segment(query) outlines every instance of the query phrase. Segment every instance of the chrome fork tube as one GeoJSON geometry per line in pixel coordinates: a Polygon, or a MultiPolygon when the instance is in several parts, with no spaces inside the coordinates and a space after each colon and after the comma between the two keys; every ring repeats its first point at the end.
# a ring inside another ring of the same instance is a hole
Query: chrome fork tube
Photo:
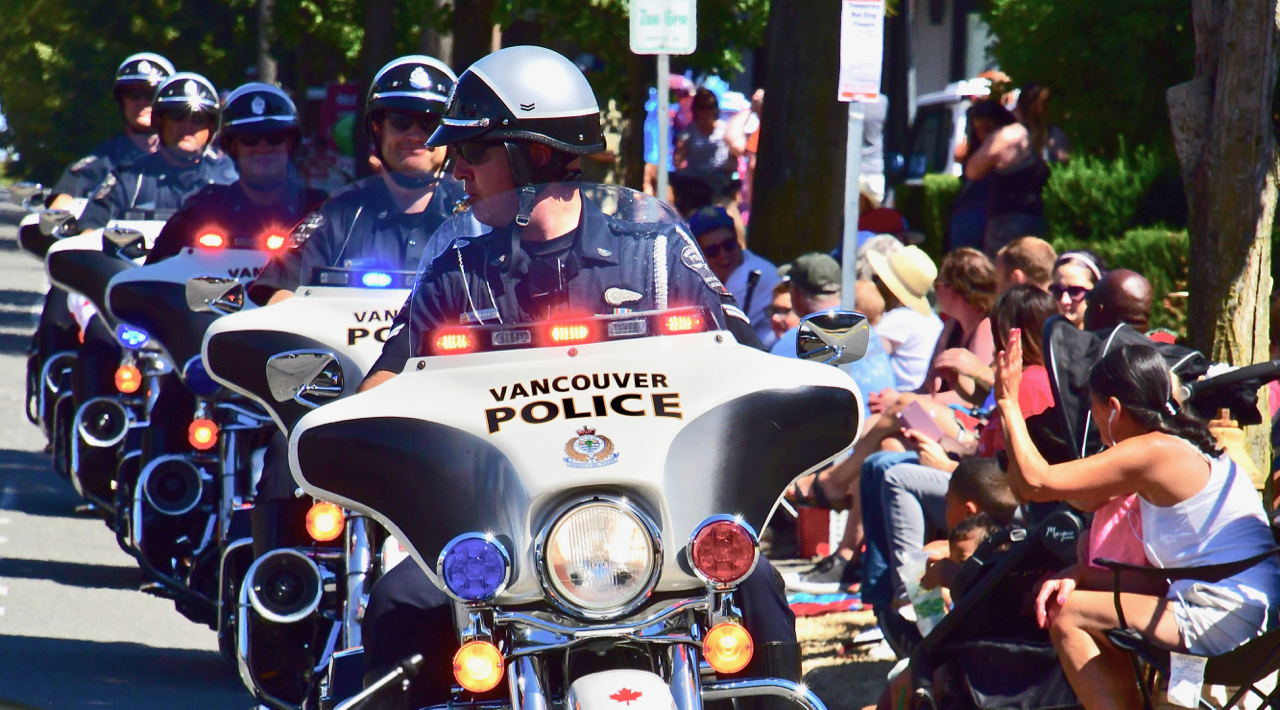
{"type": "Polygon", "coordinates": [[[360,623],[360,603],[364,593],[365,583],[372,564],[372,554],[368,532],[369,521],[365,516],[351,515],[346,528],[345,548],[346,552],[346,597],[344,615],[345,649],[362,645],[362,637],[360,623]]]}
{"type": "MultiPolygon", "coordinates": [[[[509,671],[509,685],[512,710],[547,710],[548,704],[542,685],[540,670],[538,661],[530,656],[521,656],[512,661],[509,671]]],[[[677,702],[677,710],[688,710],[682,706],[677,702]]]]}
{"type": "Polygon", "coordinates": [[[702,710],[702,691],[698,657],[693,646],[682,643],[669,645],[668,652],[671,672],[670,685],[676,710],[702,710]]]}
{"type": "Polygon", "coordinates": [[[219,527],[218,541],[225,541],[229,533],[235,497],[235,468],[237,464],[237,433],[233,430],[222,432],[224,439],[222,449],[221,474],[221,495],[218,504],[219,527]]]}

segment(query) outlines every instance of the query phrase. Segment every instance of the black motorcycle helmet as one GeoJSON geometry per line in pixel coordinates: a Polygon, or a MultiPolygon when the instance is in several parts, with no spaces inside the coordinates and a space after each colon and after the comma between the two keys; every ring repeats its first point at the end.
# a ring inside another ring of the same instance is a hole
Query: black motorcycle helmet
{"type": "Polygon", "coordinates": [[[220,132],[224,139],[229,136],[287,131],[294,135],[296,145],[301,136],[296,106],[286,93],[278,87],[258,82],[251,82],[237,88],[228,95],[221,113],[220,132]]]}
{"type": "Polygon", "coordinates": [[[380,141],[374,130],[374,125],[382,120],[383,115],[389,109],[432,114],[438,116],[443,114],[458,78],[449,67],[438,59],[422,55],[410,55],[395,59],[384,66],[374,78],[366,98],[364,127],[366,134],[373,143],[372,154],[382,161],[380,141]]]}
{"type": "Polygon", "coordinates": [[[129,56],[117,68],[113,91],[117,103],[122,102],[124,92],[137,88],[143,88],[153,91],[165,80],[175,74],[176,70],[170,61],[157,54],[144,52],[129,56]]]}
{"type": "Polygon", "coordinates": [[[522,186],[565,179],[572,173],[566,166],[579,156],[600,152],[605,148],[599,107],[590,85],[580,70],[565,57],[549,49],[533,46],[515,46],[487,55],[467,69],[459,79],[441,123],[428,142],[431,147],[474,141],[506,144],[515,183],[522,186]],[[531,170],[526,144],[530,142],[542,143],[560,153],[560,159],[538,170],[531,170]]]}

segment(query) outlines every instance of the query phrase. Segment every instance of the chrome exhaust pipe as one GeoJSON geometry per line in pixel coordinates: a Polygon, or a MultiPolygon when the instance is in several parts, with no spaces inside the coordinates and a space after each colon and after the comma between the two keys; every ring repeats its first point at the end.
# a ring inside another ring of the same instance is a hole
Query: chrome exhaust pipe
{"type": "Polygon", "coordinates": [[[248,570],[244,584],[247,589],[249,602],[257,613],[266,620],[282,624],[295,623],[306,618],[318,609],[324,590],[320,569],[308,556],[291,549],[278,549],[263,555],[248,570]]]}
{"type": "Polygon", "coordinates": [[[194,509],[201,499],[204,486],[203,477],[196,465],[181,455],[169,455],[156,458],[147,465],[140,476],[138,485],[150,505],[160,513],[172,516],[182,515],[194,509]]]}

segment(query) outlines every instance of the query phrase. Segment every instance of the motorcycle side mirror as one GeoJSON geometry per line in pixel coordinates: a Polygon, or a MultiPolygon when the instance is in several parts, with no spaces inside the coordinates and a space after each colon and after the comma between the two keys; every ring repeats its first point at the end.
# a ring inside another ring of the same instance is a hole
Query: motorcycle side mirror
{"type": "Polygon", "coordinates": [[[230,278],[204,276],[193,278],[187,281],[185,292],[187,304],[190,310],[201,313],[212,312],[224,315],[237,312],[243,308],[245,301],[245,288],[238,280],[230,278]]]}
{"type": "Polygon", "coordinates": [[[326,401],[340,397],[344,390],[344,380],[341,365],[333,354],[325,351],[293,351],[272,356],[265,365],[266,379],[273,398],[278,402],[284,402],[291,399],[309,408],[316,408],[326,401]]]}
{"type": "Polygon", "coordinates": [[[147,255],[148,250],[144,235],[139,231],[133,229],[113,227],[103,230],[104,245],[108,243],[114,245],[118,253],[127,258],[132,259],[140,258],[147,255]]]}
{"type": "Polygon", "coordinates": [[[40,183],[26,182],[20,182],[13,185],[9,188],[10,201],[15,204],[27,209],[31,209],[33,198],[39,197],[43,198],[46,194],[46,190],[40,183]]]}
{"type": "Polygon", "coordinates": [[[837,366],[853,362],[863,357],[867,350],[871,333],[870,326],[864,315],[851,311],[829,310],[805,317],[799,325],[796,343],[796,354],[799,359],[837,366]]]}
{"type": "Polygon", "coordinates": [[[60,238],[69,234],[75,233],[77,226],[76,217],[68,210],[54,210],[50,209],[40,213],[39,230],[44,236],[60,238]]]}

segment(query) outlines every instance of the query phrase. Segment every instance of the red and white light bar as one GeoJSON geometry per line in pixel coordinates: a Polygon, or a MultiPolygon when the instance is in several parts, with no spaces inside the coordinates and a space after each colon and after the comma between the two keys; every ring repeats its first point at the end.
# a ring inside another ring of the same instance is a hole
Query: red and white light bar
{"type": "Polygon", "coordinates": [[[436,355],[460,354],[491,351],[574,345],[651,336],[681,335],[711,330],[715,323],[701,307],[691,307],[671,310],[597,316],[589,318],[516,325],[486,325],[464,326],[441,329],[425,335],[424,350],[436,355]]]}

